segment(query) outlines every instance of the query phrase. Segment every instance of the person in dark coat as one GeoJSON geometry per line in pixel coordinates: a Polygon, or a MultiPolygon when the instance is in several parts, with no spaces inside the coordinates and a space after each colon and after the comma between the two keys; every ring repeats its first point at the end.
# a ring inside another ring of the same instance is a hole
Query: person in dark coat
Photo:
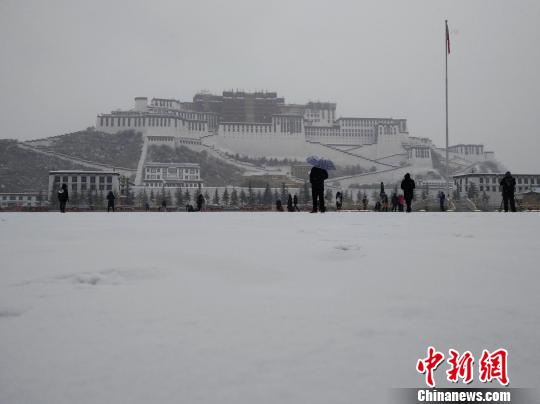
{"type": "Polygon", "coordinates": [[[198,211],[202,212],[205,201],[205,199],[204,197],[200,192],[198,196],[196,202],[198,211]]]}
{"type": "Polygon", "coordinates": [[[368,208],[368,200],[367,196],[364,195],[363,199],[362,197],[363,210],[367,210],[368,208]]]}
{"type": "Polygon", "coordinates": [[[391,208],[392,212],[397,212],[398,208],[399,202],[398,198],[397,193],[393,192],[391,198],[391,208]]]}
{"type": "Polygon", "coordinates": [[[516,212],[515,199],[514,192],[515,194],[515,189],[516,181],[509,171],[507,171],[502,179],[501,178],[500,184],[501,188],[504,207],[505,212],[508,212],[509,208],[509,204],[512,212],[516,212]]]}
{"type": "Polygon", "coordinates": [[[321,213],[325,213],[324,196],[324,181],[328,178],[328,174],[326,170],[318,167],[312,167],[310,174],[310,181],[312,188],[312,195],[313,207],[311,213],[315,213],[319,210],[321,213]]]}
{"type": "Polygon", "coordinates": [[[388,212],[388,207],[389,203],[387,194],[383,191],[381,195],[381,207],[382,205],[381,211],[386,212],[388,212]]]}
{"type": "Polygon", "coordinates": [[[295,211],[299,212],[299,209],[297,205],[298,205],[298,198],[296,194],[293,197],[293,206],[295,211]]]}
{"type": "Polygon", "coordinates": [[[407,207],[406,211],[410,213],[412,209],[411,205],[414,193],[415,185],[415,183],[413,179],[411,179],[410,174],[406,173],[401,183],[401,188],[404,192],[404,197],[407,207]]]}
{"type": "Polygon", "coordinates": [[[281,200],[278,199],[276,202],[276,210],[280,212],[283,212],[284,211],[281,200]]]}
{"type": "Polygon", "coordinates": [[[146,212],[150,211],[150,206],[148,202],[145,202],[145,210],[146,212]]]}
{"type": "Polygon", "coordinates": [[[65,213],[66,205],[69,200],[69,195],[68,191],[67,184],[62,184],[61,188],[59,189],[57,194],[59,203],[60,211],[61,213],[65,213]]]}
{"type": "Polygon", "coordinates": [[[294,212],[293,201],[293,199],[290,193],[288,196],[287,204],[287,208],[288,212],[294,212]]]}
{"type": "Polygon", "coordinates": [[[336,194],[336,209],[337,211],[341,210],[343,201],[343,197],[341,192],[338,191],[336,194]]]}
{"type": "Polygon", "coordinates": [[[113,213],[115,210],[115,197],[112,191],[113,190],[110,190],[107,195],[106,198],[108,202],[107,211],[108,213],[112,209],[113,213]]]}
{"type": "Polygon", "coordinates": [[[442,212],[446,211],[445,210],[445,202],[446,196],[444,192],[442,190],[439,194],[440,210],[442,212]]]}
{"type": "Polygon", "coordinates": [[[162,199],[162,200],[160,211],[162,208],[165,212],[167,211],[166,207],[167,209],[167,204],[166,199],[162,199]]]}

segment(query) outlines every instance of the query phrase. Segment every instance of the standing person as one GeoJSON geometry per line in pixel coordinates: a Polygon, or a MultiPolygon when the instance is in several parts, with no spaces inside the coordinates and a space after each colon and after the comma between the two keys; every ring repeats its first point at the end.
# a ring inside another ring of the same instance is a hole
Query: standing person
{"type": "Polygon", "coordinates": [[[287,208],[288,212],[293,212],[294,210],[293,203],[293,199],[290,193],[288,196],[287,204],[287,208]]]}
{"type": "Polygon", "coordinates": [[[196,202],[198,211],[202,212],[203,211],[203,207],[205,202],[205,199],[201,192],[198,196],[196,202]]]}
{"type": "Polygon", "coordinates": [[[391,198],[391,208],[392,212],[396,212],[398,208],[399,200],[398,202],[398,197],[396,192],[393,192],[391,198]]]}
{"type": "Polygon", "coordinates": [[[388,212],[388,209],[389,203],[387,194],[383,191],[382,195],[381,193],[382,207],[382,211],[387,212],[388,212]]]}
{"type": "Polygon", "coordinates": [[[148,202],[145,202],[145,210],[146,212],[150,211],[150,206],[148,202]]]}
{"type": "Polygon", "coordinates": [[[398,208],[399,212],[403,212],[404,210],[404,206],[405,202],[404,197],[401,193],[398,198],[398,208]]]}
{"type": "Polygon", "coordinates": [[[276,202],[276,210],[280,212],[283,212],[284,211],[281,200],[279,198],[276,202]]]}
{"type": "Polygon", "coordinates": [[[110,190],[107,195],[106,198],[108,202],[107,211],[108,213],[112,209],[113,212],[115,212],[115,197],[112,191],[113,190],[110,190]]]}
{"type": "Polygon", "coordinates": [[[315,213],[319,210],[321,213],[325,213],[324,196],[324,180],[328,179],[328,174],[326,170],[315,166],[310,170],[310,182],[312,186],[312,195],[313,207],[311,213],[315,213]]]}
{"type": "Polygon", "coordinates": [[[343,197],[341,192],[339,190],[336,194],[336,210],[339,211],[341,210],[343,201],[343,197]]]}
{"type": "Polygon", "coordinates": [[[67,184],[62,184],[61,188],[59,189],[57,194],[59,202],[60,207],[60,211],[61,213],[65,213],[66,205],[69,200],[69,195],[68,191],[67,184]]]}
{"type": "Polygon", "coordinates": [[[443,212],[445,211],[445,202],[446,196],[444,192],[442,191],[440,191],[439,195],[440,211],[443,212]]]}
{"type": "Polygon", "coordinates": [[[298,198],[296,194],[293,197],[293,206],[295,211],[299,212],[299,209],[297,205],[298,205],[298,198]]]}
{"type": "Polygon", "coordinates": [[[405,210],[409,213],[412,209],[411,205],[414,193],[415,185],[415,183],[413,179],[411,179],[410,174],[406,173],[401,183],[401,188],[404,192],[404,198],[407,206],[407,210],[405,210]]]}
{"type": "Polygon", "coordinates": [[[368,199],[366,195],[364,195],[362,200],[363,206],[363,210],[367,210],[368,208],[368,199]]]}
{"type": "Polygon", "coordinates": [[[167,209],[166,210],[167,206],[166,200],[167,199],[163,198],[161,203],[161,207],[160,211],[162,208],[166,213],[167,209]]]}
{"type": "Polygon", "coordinates": [[[516,212],[515,201],[515,197],[514,197],[516,181],[509,171],[507,171],[504,176],[500,182],[505,213],[509,211],[509,205],[512,212],[516,212]]]}

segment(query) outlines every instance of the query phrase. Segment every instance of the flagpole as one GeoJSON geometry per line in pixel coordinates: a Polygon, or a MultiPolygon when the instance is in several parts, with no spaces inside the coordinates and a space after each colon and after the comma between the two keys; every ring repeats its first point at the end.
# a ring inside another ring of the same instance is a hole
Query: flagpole
{"type": "Polygon", "coordinates": [[[446,113],[446,166],[447,188],[447,198],[450,199],[453,197],[450,194],[449,157],[449,141],[448,118],[448,59],[449,41],[449,37],[448,24],[446,19],[445,22],[445,83],[446,113]]]}

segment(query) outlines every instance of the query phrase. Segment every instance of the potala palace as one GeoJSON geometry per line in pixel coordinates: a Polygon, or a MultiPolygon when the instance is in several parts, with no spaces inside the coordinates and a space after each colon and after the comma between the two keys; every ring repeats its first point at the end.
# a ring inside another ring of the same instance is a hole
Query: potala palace
{"type": "MultiPolygon", "coordinates": [[[[234,159],[235,155],[253,158],[263,157],[304,161],[308,155],[317,155],[332,159],[337,166],[360,166],[370,172],[333,179],[339,181],[339,186],[345,188],[353,184],[366,184],[380,181],[396,182],[407,172],[435,180],[442,180],[444,173],[437,162],[444,161],[445,149],[436,147],[429,138],[421,138],[410,135],[406,119],[348,117],[338,117],[335,103],[325,102],[309,102],[305,104],[288,104],[274,92],[261,92],[225,91],[220,95],[197,93],[190,102],[171,99],[136,97],[133,109],[114,111],[97,115],[96,130],[109,133],[127,130],[133,130],[143,133],[144,144],[136,178],[136,184],[142,184],[145,165],[146,151],[149,145],[185,146],[198,151],[204,150],[255,173],[266,171],[234,159]]],[[[487,162],[498,171],[502,170],[501,165],[496,162],[493,152],[484,150],[484,146],[477,144],[463,144],[450,147],[450,164],[453,172],[463,172],[477,164],[487,162]]]]}

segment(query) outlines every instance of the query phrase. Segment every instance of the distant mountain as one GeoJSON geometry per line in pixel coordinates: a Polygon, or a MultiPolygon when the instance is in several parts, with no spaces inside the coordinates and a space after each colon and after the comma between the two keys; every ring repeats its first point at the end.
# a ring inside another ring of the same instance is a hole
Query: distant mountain
{"type": "MultiPolygon", "coordinates": [[[[0,192],[46,191],[48,187],[48,171],[74,169],[83,170],[116,169],[120,172],[132,173],[132,179],[142,153],[143,139],[141,134],[133,131],[125,131],[114,134],[108,134],[90,129],[43,139],[22,142],[6,139],[0,141],[0,192]]],[[[242,178],[243,170],[204,151],[195,151],[183,146],[178,148],[171,148],[164,146],[149,146],[146,161],[200,163],[202,176],[207,186],[240,185],[242,178]]]]}
{"type": "Polygon", "coordinates": [[[48,172],[52,170],[69,169],[87,169],[86,167],[63,160],[55,157],[42,154],[34,151],[21,148],[16,140],[6,140],[0,139],[0,192],[15,192],[42,191],[46,192],[48,188],[48,172]]]}
{"type": "Polygon", "coordinates": [[[143,143],[143,139],[141,134],[133,131],[124,131],[113,134],[109,134],[90,129],[85,130],[54,137],[32,141],[27,143],[43,150],[59,153],[81,159],[115,166],[136,169],[142,149],[143,143]]]}

